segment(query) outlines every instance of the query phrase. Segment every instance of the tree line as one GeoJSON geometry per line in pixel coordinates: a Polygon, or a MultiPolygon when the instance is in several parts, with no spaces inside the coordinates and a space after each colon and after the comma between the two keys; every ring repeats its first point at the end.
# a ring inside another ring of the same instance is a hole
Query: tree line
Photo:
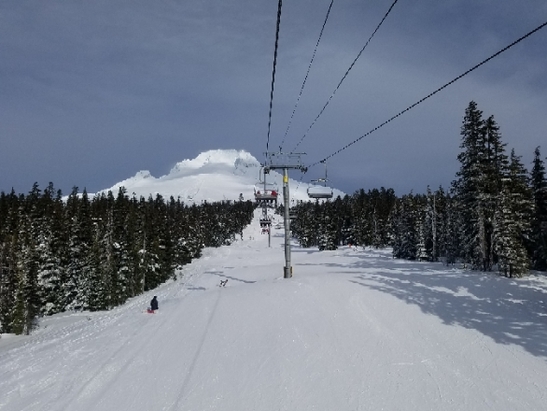
{"type": "Polygon", "coordinates": [[[38,317],[70,310],[107,310],[124,303],[130,298],[156,287],[169,279],[176,279],[175,270],[199,257],[204,247],[216,247],[230,244],[252,220],[254,207],[250,201],[205,203],[189,206],[172,197],[167,200],[160,195],[146,199],[128,196],[125,189],[121,187],[116,196],[110,191],[90,198],[85,190],[81,193],[75,187],[66,199],[51,183],[42,191],[36,182],[28,195],[0,192],[0,333],[30,333],[38,317]]]}
{"type": "Polygon", "coordinates": [[[444,261],[448,264],[460,262],[471,269],[485,271],[497,270],[509,277],[519,277],[531,269],[547,271],[547,183],[544,163],[541,157],[540,148],[536,148],[530,173],[513,150],[508,153],[493,115],[486,119],[473,100],[466,109],[461,129],[461,151],[458,156],[460,168],[448,192],[441,187],[433,192],[428,186],[426,194],[409,193],[398,198],[392,189],[359,190],[352,195],[321,203],[301,202],[292,209],[295,218],[292,224],[293,235],[303,247],[318,246],[320,250],[334,250],[341,244],[381,247],[392,246],[394,257],[412,260],[444,261]]]}

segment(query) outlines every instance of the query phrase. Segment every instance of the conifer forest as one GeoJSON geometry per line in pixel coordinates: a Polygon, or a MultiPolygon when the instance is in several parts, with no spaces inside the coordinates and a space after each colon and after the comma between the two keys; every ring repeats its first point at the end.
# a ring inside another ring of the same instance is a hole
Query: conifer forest
{"type": "MultiPolygon", "coordinates": [[[[36,183],[28,194],[0,193],[0,333],[30,333],[39,317],[69,310],[108,310],[171,279],[176,279],[175,270],[199,257],[203,248],[230,244],[252,220],[256,205],[249,201],[206,203],[189,206],[171,197],[168,201],[161,196],[143,198],[129,197],[123,188],[115,195],[111,192],[90,198],[85,190],[81,193],[75,187],[66,199],[51,183],[42,191],[36,183]]],[[[334,250],[341,245],[376,247],[393,247],[393,258],[441,262],[483,272],[497,272],[508,277],[521,277],[531,270],[547,271],[547,185],[544,162],[538,146],[529,171],[514,150],[507,150],[493,116],[485,117],[472,100],[465,111],[460,133],[459,170],[449,188],[427,189],[425,194],[411,193],[398,197],[392,189],[358,190],[353,194],[331,200],[300,202],[291,208],[291,233],[302,247],[317,247],[321,250],[334,250]]]]}
{"type": "Polygon", "coordinates": [[[89,198],[85,190],[81,194],[76,187],[66,199],[51,184],[42,191],[36,183],[28,195],[0,194],[0,333],[28,334],[33,328],[38,317],[70,310],[107,310],[124,303],[130,298],[155,288],[169,279],[176,279],[175,270],[199,257],[204,247],[216,247],[231,243],[253,219],[254,205],[250,202],[224,202],[187,206],[172,197],[167,201],[159,195],[154,198],[129,198],[124,189],[120,189],[116,197],[110,192],[89,198]]]}
{"type": "Polygon", "coordinates": [[[293,234],[303,247],[315,246],[325,250],[334,250],[341,244],[377,247],[393,247],[393,257],[412,260],[440,261],[483,272],[496,271],[508,277],[521,277],[531,269],[545,271],[547,267],[547,183],[540,148],[536,148],[531,170],[528,171],[514,150],[508,151],[493,116],[485,118],[473,100],[466,109],[461,130],[461,151],[458,155],[460,168],[449,189],[428,190],[425,194],[409,193],[398,198],[392,189],[359,190],[352,195],[325,202],[303,202],[291,209],[294,219],[291,225],[293,234]]]}

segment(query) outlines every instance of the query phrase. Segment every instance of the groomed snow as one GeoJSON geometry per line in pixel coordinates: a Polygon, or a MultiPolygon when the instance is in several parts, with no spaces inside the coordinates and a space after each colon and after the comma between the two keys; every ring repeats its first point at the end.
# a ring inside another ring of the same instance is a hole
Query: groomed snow
{"type": "Polygon", "coordinates": [[[42,321],[39,329],[29,337],[2,336],[0,343],[0,410],[5,411],[65,411],[272,410],[362,410],[447,411],[454,410],[539,411],[547,408],[547,317],[546,313],[547,285],[544,277],[534,276],[517,281],[436,264],[392,260],[388,250],[352,249],[346,247],[330,252],[292,248],[293,279],[282,279],[284,262],[282,230],[273,230],[271,249],[256,220],[245,232],[243,240],[231,246],[206,250],[203,257],[182,269],[179,278],[110,312],[62,314],[42,321]],[[143,312],[154,294],[158,296],[161,308],[156,315],[143,312]],[[218,287],[222,279],[228,279],[227,287],[218,287]]]}

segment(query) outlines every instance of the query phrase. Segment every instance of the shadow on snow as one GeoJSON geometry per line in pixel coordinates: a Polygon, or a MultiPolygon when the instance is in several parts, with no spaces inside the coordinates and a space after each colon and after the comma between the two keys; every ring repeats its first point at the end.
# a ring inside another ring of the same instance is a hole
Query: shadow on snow
{"type": "Polygon", "coordinates": [[[365,251],[345,255],[358,259],[355,263],[343,264],[327,264],[327,266],[345,268],[343,273],[357,275],[351,282],[368,288],[392,295],[407,303],[416,305],[425,313],[435,315],[448,325],[457,325],[478,331],[500,344],[516,344],[536,356],[547,358],[547,288],[544,282],[534,281],[534,276],[521,279],[511,279],[499,276],[495,273],[473,272],[445,266],[441,263],[419,262],[393,259],[385,254],[365,251]]]}

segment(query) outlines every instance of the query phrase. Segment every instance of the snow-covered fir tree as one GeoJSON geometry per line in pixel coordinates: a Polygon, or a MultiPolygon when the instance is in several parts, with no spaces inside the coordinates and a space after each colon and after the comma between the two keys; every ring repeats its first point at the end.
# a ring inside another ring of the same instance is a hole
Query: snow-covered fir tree
{"type": "Polygon", "coordinates": [[[471,264],[472,268],[486,271],[491,270],[494,263],[493,245],[494,225],[494,217],[498,204],[498,196],[501,184],[502,173],[501,166],[505,157],[504,147],[498,127],[492,116],[484,121],[482,117],[482,112],[478,108],[476,103],[472,101],[466,109],[463,124],[461,128],[462,142],[460,146],[462,151],[458,156],[461,165],[456,178],[452,185],[452,189],[462,224],[459,235],[461,242],[460,258],[471,264]]]}
{"type": "Polygon", "coordinates": [[[497,210],[496,217],[496,232],[494,245],[498,259],[500,271],[509,277],[521,277],[529,270],[529,260],[525,243],[530,234],[530,222],[533,205],[531,192],[528,182],[528,174],[519,157],[512,150],[506,172],[502,180],[502,187],[500,195],[500,205],[497,210]]]}
{"type": "Polygon", "coordinates": [[[547,182],[544,163],[541,157],[540,147],[536,147],[534,154],[533,166],[531,172],[531,186],[534,204],[532,217],[530,241],[528,246],[532,267],[537,270],[547,270],[547,182]]]}

